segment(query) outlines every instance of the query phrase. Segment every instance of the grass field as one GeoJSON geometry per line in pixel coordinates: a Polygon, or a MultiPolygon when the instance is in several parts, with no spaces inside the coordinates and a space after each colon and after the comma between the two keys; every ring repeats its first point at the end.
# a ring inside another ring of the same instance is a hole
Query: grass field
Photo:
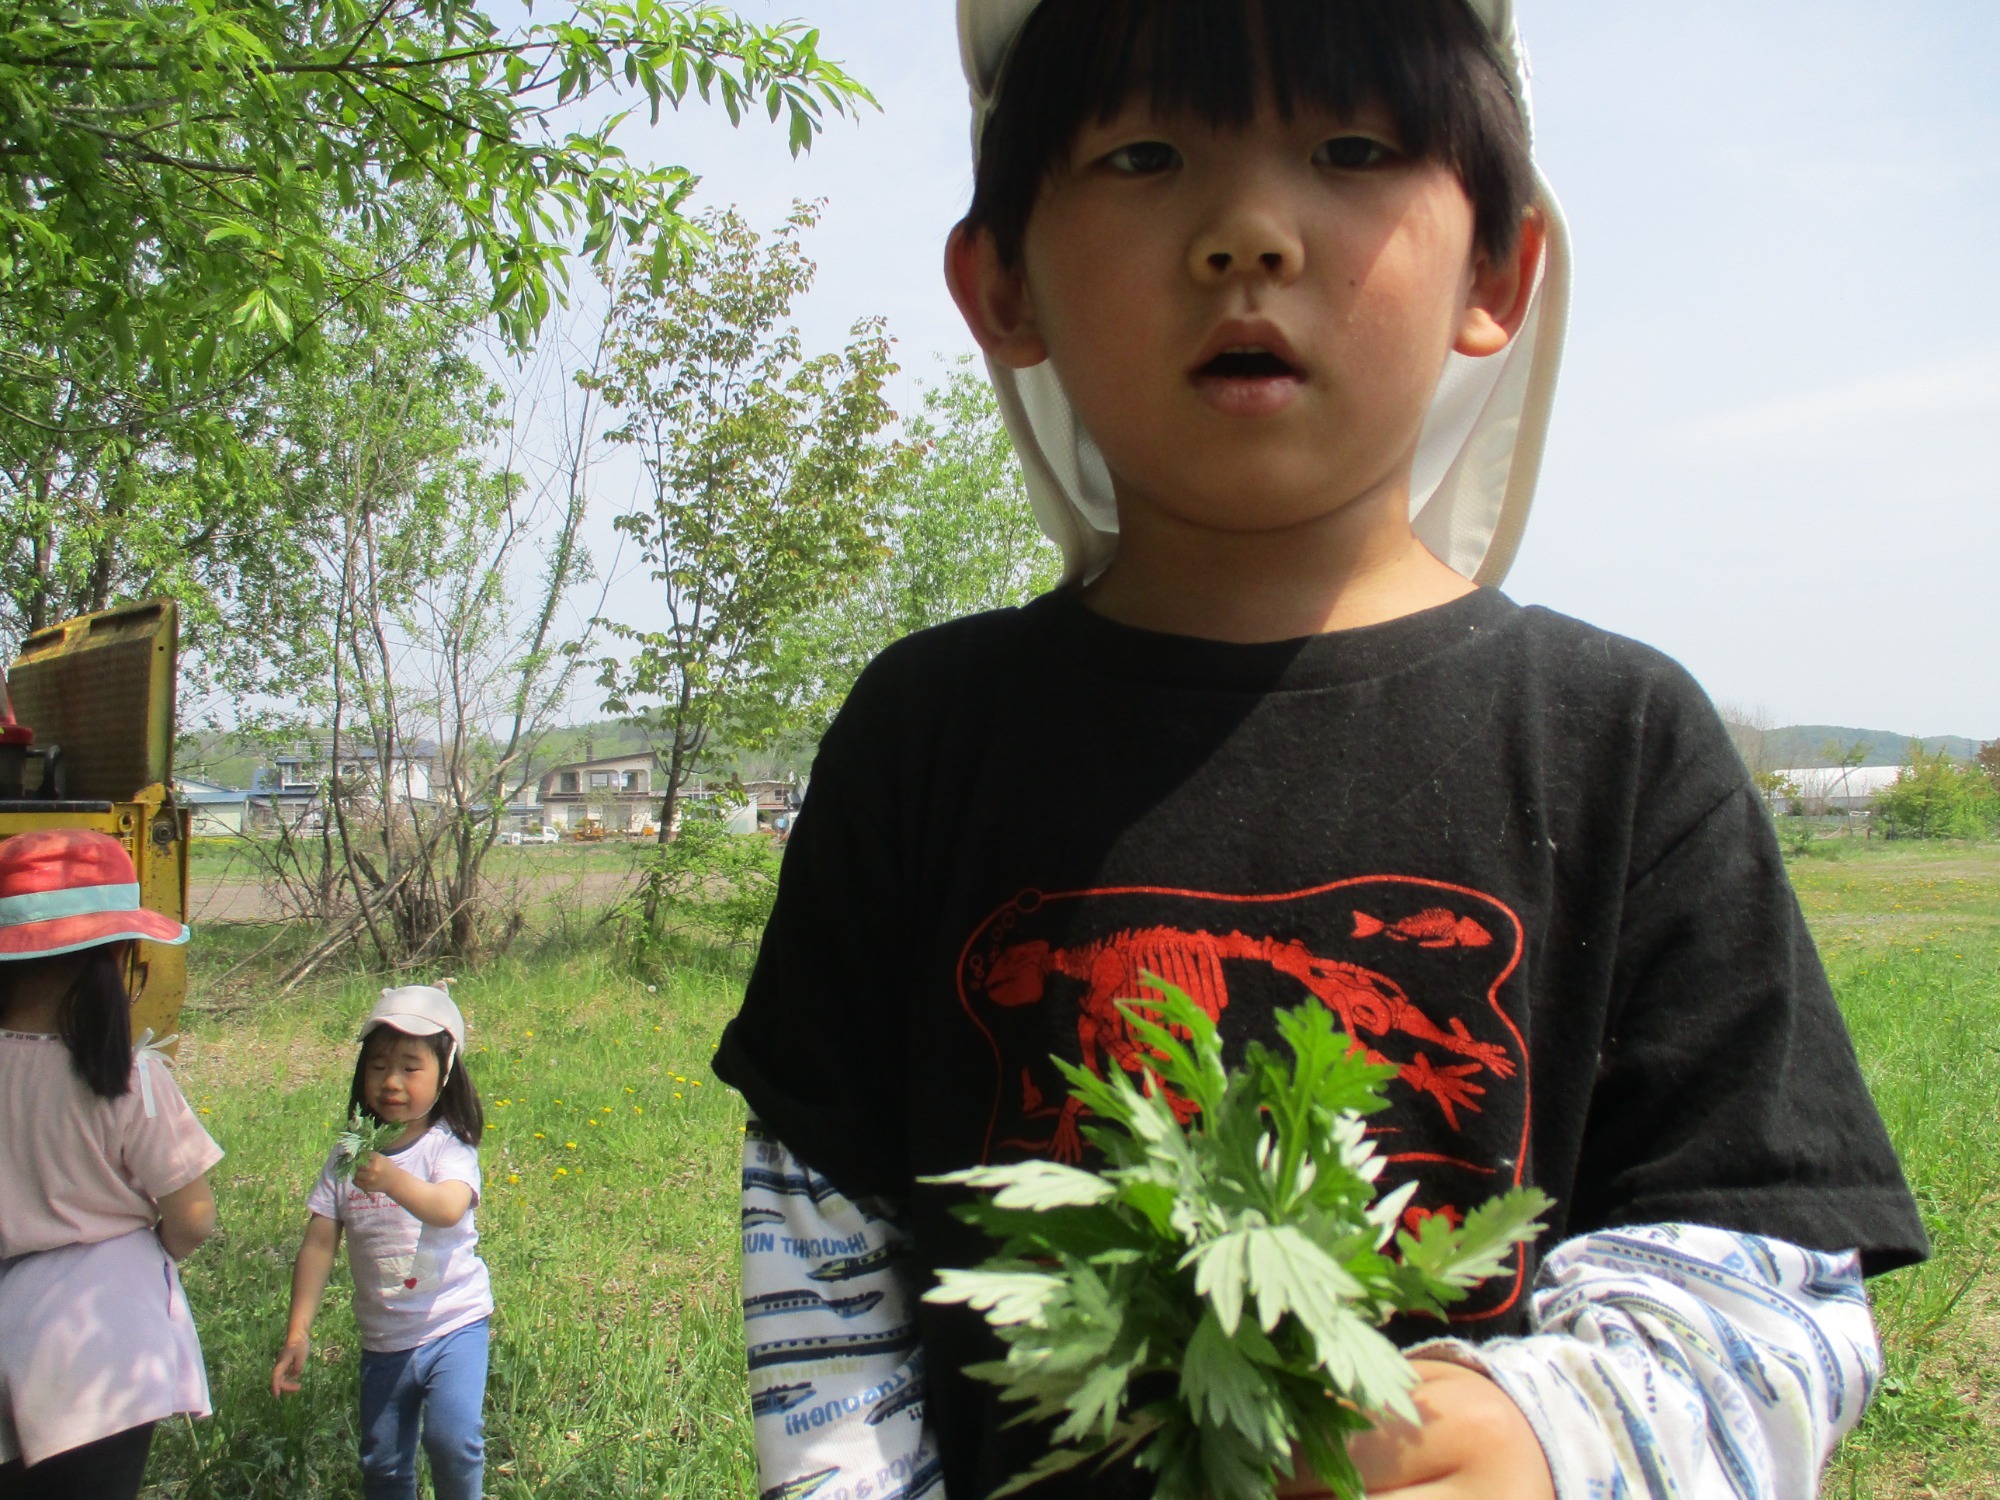
{"type": "MultiPolygon", "coordinates": [[[[464,977],[459,994],[476,1028],[471,1061],[489,1108],[481,1230],[498,1297],[489,1425],[489,1494],[500,1497],[738,1496],[754,1493],[735,1295],[735,1177],[741,1106],[706,1070],[716,1038],[740,991],[741,962],[715,957],[648,991],[601,953],[552,947],[464,977]]],[[[1929,849],[1832,842],[1792,867],[1871,1081],[1924,1206],[1938,1254],[1931,1264],[1874,1283],[1891,1376],[1868,1422],[1839,1455],[1824,1491],[1829,1500],[2000,1500],[2000,1048],[2000,847],[1929,849]]],[[[263,998],[257,976],[282,953],[236,968],[264,935],[218,926],[199,937],[181,1081],[231,1155],[216,1171],[223,1230],[186,1268],[214,1383],[216,1419],[165,1431],[154,1458],[155,1497],[344,1497],[359,1494],[353,1458],[355,1343],[342,1268],[328,1294],[307,1391],[280,1406],[267,1392],[307,1190],[343,1109],[354,1027],[375,993],[372,981],[339,982],[277,1002],[263,998]]]]}

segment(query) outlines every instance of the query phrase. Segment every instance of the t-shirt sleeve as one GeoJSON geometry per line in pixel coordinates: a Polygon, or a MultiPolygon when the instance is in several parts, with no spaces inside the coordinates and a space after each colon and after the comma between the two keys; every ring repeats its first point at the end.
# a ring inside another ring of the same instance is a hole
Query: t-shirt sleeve
{"type": "Polygon", "coordinates": [[[864,676],[822,743],[803,805],[784,855],[776,899],[741,1010],[727,1028],[713,1063],[716,1074],[740,1092],[768,1131],[852,1197],[900,1197],[909,1190],[904,1106],[907,934],[900,930],[908,893],[897,850],[897,825],[910,804],[895,775],[896,714],[878,661],[864,676]]]}
{"type": "Polygon", "coordinates": [[[481,1187],[481,1176],[477,1150],[447,1131],[440,1131],[443,1139],[430,1165],[429,1176],[432,1182],[458,1181],[466,1183],[472,1190],[474,1207],[479,1202],[481,1187]]]}
{"type": "Polygon", "coordinates": [[[307,1206],[310,1213],[339,1222],[343,1217],[343,1199],[336,1173],[340,1161],[337,1148],[329,1154],[307,1198],[307,1206]]]}
{"type": "Polygon", "coordinates": [[[167,1066],[154,1059],[136,1059],[129,1092],[116,1102],[121,1141],[121,1166],[126,1179],[155,1202],[195,1181],[222,1159],[224,1152],[200,1123],[167,1066]],[[145,1101],[149,1086],[155,1112],[148,1116],[145,1101]]]}
{"type": "Polygon", "coordinates": [[[1859,1249],[1868,1275],[1915,1262],[1929,1253],[1921,1220],[1859,1065],[1782,860],[1768,813],[1713,711],[1690,680],[1662,735],[1658,767],[1639,813],[1608,1020],[1579,1168],[1569,1232],[1647,1223],[1688,1222],[1750,1232],[1829,1252],[1859,1249]]]}

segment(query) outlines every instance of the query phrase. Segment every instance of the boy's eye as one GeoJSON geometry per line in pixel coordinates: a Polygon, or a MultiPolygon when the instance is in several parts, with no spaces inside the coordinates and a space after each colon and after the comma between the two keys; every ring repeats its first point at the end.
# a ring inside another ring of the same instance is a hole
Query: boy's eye
{"type": "Polygon", "coordinates": [[[1140,141],[1127,144],[1111,151],[1103,160],[1114,170],[1128,175],[1152,175],[1167,171],[1179,165],[1181,161],[1180,153],[1172,146],[1162,141],[1140,141]]]}
{"type": "Polygon", "coordinates": [[[1391,148],[1379,140],[1363,135],[1346,135],[1332,138],[1320,144],[1314,152],[1313,160],[1316,165],[1343,170],[1359,170],[1381,165],[1394,154],[1391,148]]]}

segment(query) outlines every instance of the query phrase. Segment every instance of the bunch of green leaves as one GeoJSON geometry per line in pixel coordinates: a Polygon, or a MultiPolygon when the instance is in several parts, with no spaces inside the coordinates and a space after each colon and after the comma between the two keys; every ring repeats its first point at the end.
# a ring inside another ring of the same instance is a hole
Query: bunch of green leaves
{"type": "Polygon", "coordinates": [[[1025,1409],[1016,1420],[1053,1422],[1051,1451],[997,1493],[1006,1494],[1090,1460],[1128,1457],[1157,1476],[1158,1500],[1262,1500],[1293,1467],[1294,1448],[1341,1500],[1363,1495],[1345,1440],[1385,1413],[1413,1419],[1414,1372],[1379,1327],[1396,1313],[1442,1314],[1536,1234],[1548,1200],[1536,1189],[1516,1189],[1470,1212],[1459,1227],[1434,1214],[1415,1235],[1396,1227],[1416,1184],[1375,1197],[1383,1162],[1365,1135],[1363,1116],[1383,1108],[1392,1066],[1373,1064],[1317,1002],[1276,1017],[1289,1059],[1254,1041],[1237,1071],[1225,1070],[1216,1024],[1180,990],[1149,974],[1144,980],[1165,1002],[1120,1002],[1134,1035],[1152,1054],[1143,1083],[1116,1069],[1108,1079],[1055,1060],[1096,1120],[1084,1130],[1106,1163],[1099,1172],[1044,1161],[970,1169],[934,1179],[992,1194],[957,1211],[1001,1240],[997,1253],[977,1270],[945,1270],[928,1301],[966,1304],[985,1315],[1007,1347],[1005,1359],[970,1369],[1025,1409]],[[1176,1095],[1199,1110],[1185,1128],[1173,1107],[1176,1095]]]}
{"type": "Polygon", "coordinates": [[[360,1162],[369,1154],[378,1152],[396,1140],[406,1128],[403,1124],[377,1120],[357,1110],[350,1113],[346,1126],[338,1135],[336,1141],[336,1178],[343,1182],[351,1182],[360,1162]]]}

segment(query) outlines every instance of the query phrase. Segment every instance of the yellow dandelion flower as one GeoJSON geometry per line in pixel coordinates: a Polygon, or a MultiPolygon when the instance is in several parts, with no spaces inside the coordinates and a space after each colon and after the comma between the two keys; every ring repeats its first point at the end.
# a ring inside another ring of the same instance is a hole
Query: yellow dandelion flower
{"type": "Polygon", "coordinates": [[[507,1180],[511,1184],[518,1184],[521,1180],[519,1174],[514,1174],[510,1173],[507,1180]]]}
{"type": "Polygon", "coordinates": [[[568,1141],[564,1144],[566,1149],[574,1150],[577,1149],[577,1143],[573,1141],[568,1141]]]}
{"type": "Polygon", "coordinates": [[[524,1037],[532,1039],[535,1034],[533,1030],[528,1030],[524,1032],[524,1037]]]}
{"type": "Polygon", "coordinates": [[[569,1175],[567,1168],[560,1167],[555,1170],[554,1176],[564,1176],[569,1175]]]}
{"type": "Polygon", "coordinates": [[[684,1097],[682,1093],[676,1091],[673,1096],[676,1099],[681,1099],[684,1097]]]}
{"type": "Polygon", "coordinates": [[[636,1092],[631,1086],[626,1086],[623,1091],[629,1094],[636,1092]]]}
{"type": "Polygon", "coordinates": [[[203,1115],[209,1115],[213,1112],[207,1107],[202,1107],[199,1112],[203,1115]]]}
{"type": "Polygon", "coordinates": [[[544,1133],[540,1132],[534,1132],[534,1139],[545,1139],[546,1137],[544,1133]]]}
{"type": "Polygon", "coordinates": [[[644,1110],[642,1106],[633,1105],[632,1107],[635,1114],[643,1114],[644,1110]]]}
{"type": "Polygon", "coordinates": [[[703,1086],[702,1080],[693,1080],[693,1086],[698,1088],[703,1086]]]}
{"type": "Polygon", "coordinates": [[[596,1128],[599,1122],[594,1119],[586,1120],[587,1127],[591,1128],[596,1128]]]}

